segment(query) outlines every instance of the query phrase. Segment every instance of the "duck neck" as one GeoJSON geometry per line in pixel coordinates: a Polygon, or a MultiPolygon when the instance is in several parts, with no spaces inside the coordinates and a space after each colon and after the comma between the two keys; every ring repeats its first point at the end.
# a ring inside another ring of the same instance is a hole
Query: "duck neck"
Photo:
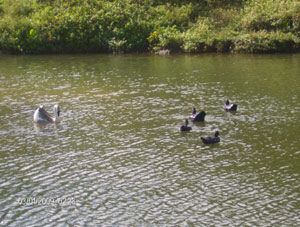
{"type": "Polygon", "coordinates": [[[55,108],[54,111],[54,122],[58,122],[59,120],[59,115],[57,110],[55,108]]]}

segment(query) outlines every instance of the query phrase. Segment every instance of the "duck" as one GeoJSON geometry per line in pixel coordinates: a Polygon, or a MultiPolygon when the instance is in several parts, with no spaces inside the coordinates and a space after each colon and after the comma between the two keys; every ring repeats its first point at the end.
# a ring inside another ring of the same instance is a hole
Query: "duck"
{"type": "Polygon", "coordinates": [[[185,120],[185,125],[183,125],[180,127],[180,131],[189,131],[193,128],[187,125],[190,123],[188,123],[188,119],[185,120]]]}
{"type": "Polygon", "coordinates": [[[202,142],[205,144],[214,144],[220,142],[220,138],[218,137],[219,135],[219,131],[216,131],[215,134],[215,136],[213,137],[208,136],[210,137],[201,137],[202,142]]]}
{"type": "Polygon", "coordinates": [[[58,104],[55,104],[53,108],[54,116],[51,115],[45,110],[43,105],[41,105],[35,110],[33,118],[35,123],[57,123],[61,120],[59,119],[60,113],[60,108],[58,104]]]}
{"type": "Polygon", "coordinates": [[[195,110],[195,114],[193,109],[193,112],[191,116],[189,117],[192,122],[204,122],[206,114],[205,111],[201,111],[201,112],[197,114],[195,110]]]}
{"type": "Polygon", "coordinates": [[[230,104],[230,101],[227,99],[224,106],[223,107],[224,110],[229,111],[236,111],[237,109],[237,105],[235,104],[230,104]]]}

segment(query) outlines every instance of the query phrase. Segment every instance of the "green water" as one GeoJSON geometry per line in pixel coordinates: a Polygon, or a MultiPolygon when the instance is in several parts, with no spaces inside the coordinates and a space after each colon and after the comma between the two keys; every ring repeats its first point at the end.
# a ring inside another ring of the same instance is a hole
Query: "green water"
{"type": "Polygon", "coordinates": [[[298,137],[300,130],[300,55],[175,55],[167,56],[137,55],[63,55],[41,56],[0,56],[0,226],[64,226],[68,225],[141,226],[216,226],[220,225],[239,226],[259,225],[265,226],[300,225],[300,200],[300,141],[298,137]],[[61,122],[56,125],[38,125],[33,123],[33,111],[42,103],[50,113],[55,102],[61,105],[61,122]],[[190,123],[193,131],[182,134],[179,129],[191,112],[193,105],[198,111],[205,110],[207,114],[205,123],[190,123]],[[202,144],[200,136],[213,135],[215,130],[220,130],[221,143],[210,146],[202,144]],[[223,111],[222,107],[226,97],[238,105],[238,110],[232,113],[223,111]]]}

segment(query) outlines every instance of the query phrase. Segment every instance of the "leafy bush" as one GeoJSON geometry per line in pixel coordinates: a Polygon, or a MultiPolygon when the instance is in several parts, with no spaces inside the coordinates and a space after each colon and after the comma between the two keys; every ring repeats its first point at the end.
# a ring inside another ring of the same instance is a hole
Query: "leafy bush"
{"type": "Polygon", "coordinates": [[[234,42],[234,50],[237,52],[262,53],[277,52],[287,52],[299,48],[299,38],[291,33],[283,33],[278,31],[269,33],[269,32],[263,30],[258,32],[254,32],[247,34],[242,35],[236,38],[234,42]]]}
{"type": "Polygon", "coordinates": [[[183,43],[182,47],[185,52],[195,52],[193,53],[200,52],[206,52],[207,50],[207,45],[206,43],[209,37],[209,35],[213,26],[212,22],[210,21],[206,18],[199,18],[197,22],[189,29],[183,34],[183,43]]]}
{"type": "Polygon", "coordinates": [[[183,0],[105,0],[101,1],[93,0],[0,0],[0,50],[9,52],[20,53],[111,52],[121,53],[125,52],[154,50],[166,48],[179,51],[199,53],[212,51],[217,52],[274,52],[297,51],[299,47],[300,27],[300,2],[292,0],[183,0]]]}
{"type": "Polygon", "coordinates": [[[245,7],[244,11],[244,15],[242,22],[242,26],[248,30],[252,30],[256,31],[263,30],[267,30],[267,31],[280,29],[286,32],[290,31],[293,27],[293,19],[299,15],[300,11],[300,2],[296,1],[288,0],[281,1],[277,0],[278,1],[270,0],[253,0],[245,7]]]}

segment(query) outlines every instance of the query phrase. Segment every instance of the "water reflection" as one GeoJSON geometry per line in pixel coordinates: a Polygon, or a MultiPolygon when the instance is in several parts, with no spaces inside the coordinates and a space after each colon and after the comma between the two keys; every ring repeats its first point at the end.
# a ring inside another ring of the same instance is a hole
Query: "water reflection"
{"type": "Polygon", "coordinates": [[[276,56],[229,55],[173,56],[166,58],[145,55],[133,56],[87,55],[65,56],[0,56],[0,166],[1,226],[29,225],[137,225],[243,225],[292,225],[300,222],[298,215],[299,199],[299,154],[300,141],[295,138],[299,130],[300,110],[299,94],[300,80],[295,73],[300,70],[295,62],[300,59],[298,55],[276,56]],[[62,118],[60,124],[33,124],[33,110],[41,103],[48,106],[58,101],[62,108],[62,118]],[[49,198],[74,198],[75,204],[55,205],[17,204],[18,198],[49,198]],[[192,131],[188,133],[181,133],[178,128],[190,114],[192,106],[207,113],[205,122],[191,123],[192,131]],[[213,135],[216,129],[220,131],[221,142],[210,147],[201,143],[200,136],[213,135]],[[238,104],[237,112],[226,112],[222,108],[226,96],[238,104]]]}
{"type": "Polygon", "coordinates": [[[57,135],[58,130],[63,128],[58,124],[60,123],[55,124],[41,123],[39,123],[33,122],[33,127],[36,133],[41,134],[53,133],[53,134],[57,135]]]}

